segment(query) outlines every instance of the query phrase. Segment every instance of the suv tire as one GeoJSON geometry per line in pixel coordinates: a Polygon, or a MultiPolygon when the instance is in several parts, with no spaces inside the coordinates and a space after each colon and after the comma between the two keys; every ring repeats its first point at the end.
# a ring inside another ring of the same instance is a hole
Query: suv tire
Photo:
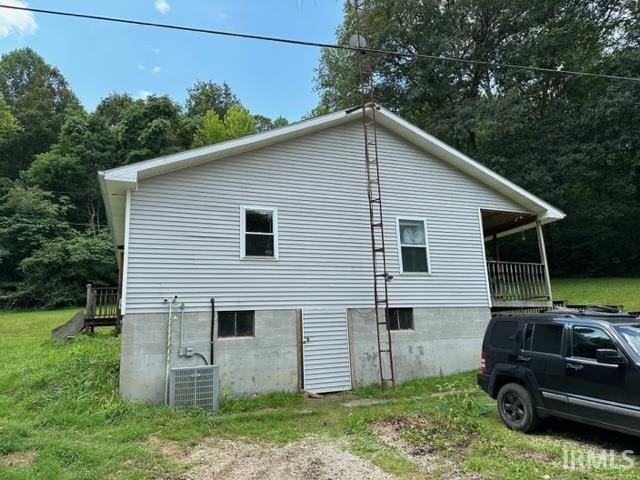
{"type": "Polygon", "coordinates": [[[497,399],[498,412],[503,423],[511,429],[527,433],[536,429],[539,424],[539,420],[532,397],[526,388],[519,384],[513,383],[509,383],[500,388],[497,399]]]}

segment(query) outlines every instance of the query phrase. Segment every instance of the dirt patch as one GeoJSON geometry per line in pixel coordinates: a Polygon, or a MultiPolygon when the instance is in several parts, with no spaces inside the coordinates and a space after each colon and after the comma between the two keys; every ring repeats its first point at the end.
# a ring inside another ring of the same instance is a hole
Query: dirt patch
{"type": "Polygon", "coordinates": [[[430,473],[446,472],[442,478],[449,480],[483,480],[483,476],[463,472],[461,466],[455,461],[463,455],[465,447],[474,440],[470,436],[467,442],[455,442],[448,447],[444,448],[440,444],[434,445],[427,442],[410,443],[403,436],[408,431],[414,431],[422,428],[427,433],[434,428],[424,417],[417,416],[410,418],[395,418],[377,423],[374,427],[375,432],[382,442],[389,446],[394,447],[415,464],[430,473]]]}
{"type": "Polygon", "coordinates": [[[28,466],[32,465],[35,461],[35,456],[36,456],[34,451],[22,451],[20,452],[14,452],[4,455],[0,455],[0,466],[7,467],[21,467],[28,466]]]}
{"type": "Polygon", "coordinates": [[[275,479],[302,480],[331,480],[341,478],[355,478],[367,480],[392,480],[396,477],[387,474],[368,461],[344,451],[336,446],[326,444],[313,440],[299,441],[282,446],[241,440],[219,439],[208,439],[193,447],[184,447],[172,442],[167,442],[150,439],[150,443],[168,457],[182,465],[187,465],[188,471],[176,478],[180,480],[250,479],[263,480],[275,479]]]}
{"type": "Polygon", "coordinates": [[[169,458],[176,463],[180,465],[188,464],[190,461],[190,451],[188,447],[180,443],[166,440],[162,440],[152,435],[147,442],[152,449],[160,452],[164,456],[169,458]]]}

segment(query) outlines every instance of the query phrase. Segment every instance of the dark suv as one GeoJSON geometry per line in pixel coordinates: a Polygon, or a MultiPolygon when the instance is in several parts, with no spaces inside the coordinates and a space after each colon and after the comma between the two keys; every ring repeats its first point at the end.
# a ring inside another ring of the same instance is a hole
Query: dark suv
{"type": "Polygon", "coordinates": [[[499,416],[508,427],[525,432],[535,429],[541,418],[556,416],[640,436],[640,318],[621,313],[611,314],[575,311],[571,312],[552,312],[532,315],[492,317],[485,334],[482,351],[482,369],[477,378],[479,386],[497,401],[499,416]]]}

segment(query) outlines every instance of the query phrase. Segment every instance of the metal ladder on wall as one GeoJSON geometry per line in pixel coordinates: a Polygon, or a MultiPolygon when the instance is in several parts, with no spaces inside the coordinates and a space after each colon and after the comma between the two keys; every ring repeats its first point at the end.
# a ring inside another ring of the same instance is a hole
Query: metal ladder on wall
{"type": "Polygon", "coordinates": [[[373,95],[373,71],[371,53],[366,50],[366,38],[368,34],[368,26],[366,0],[351,0],[355,10],[354,16],[356,35],[355,44],[364,50],[357,51],[362,103],[365,165],[371,239],[374,304],[374,310],[380,371],[380,382],[382,387],[395,385],[395,380],[391,336],[389,325],[389,306],[388,283],[392,278],[387,269],[379,160],[377,140],[377,132],[376,113],[378,108],[373,95]],[[366,114],[370,111],[370,117],[366,114]]]}

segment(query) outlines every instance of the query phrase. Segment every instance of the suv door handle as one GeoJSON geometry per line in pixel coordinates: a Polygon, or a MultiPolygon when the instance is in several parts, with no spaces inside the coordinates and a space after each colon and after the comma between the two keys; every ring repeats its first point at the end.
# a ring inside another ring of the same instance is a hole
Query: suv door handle
{"type": "Polygon", "coordinates": [[[518,361],[527,362],[531,361],[531,357],[523,356],[518,356],[517,359],[518,361]]]}
{"type": "Polygon", "coordinates": [[[585,367],[582,365],[570,363],[567,363],[566,367],[577,371],[581,370],[585,367]]]}

